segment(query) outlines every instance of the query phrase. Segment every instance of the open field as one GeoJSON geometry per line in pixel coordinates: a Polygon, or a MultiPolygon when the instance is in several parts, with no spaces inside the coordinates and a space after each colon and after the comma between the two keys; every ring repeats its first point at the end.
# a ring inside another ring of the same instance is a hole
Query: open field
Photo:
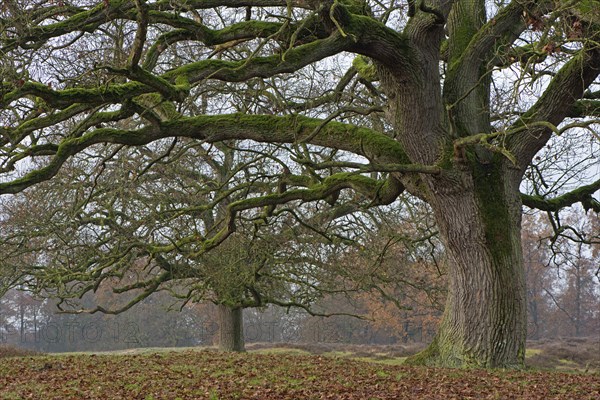
{"type": "MultiPolygon", "coordinates": [[[[573,372],[600,373],[600,337],[598,338],[567,338],[561,339],[532,341],[528,342],[526,354],[526,363],[528,367],[535,369],[573,372]]],[[[286,344],[281,347],[274,347],[274,344],[267,343],[263,344],[257,343],[248,346],[248,350],[261,353],[292,352],[299,354],[307,354],[333,356],[342,358],[372,362],[391,365],[401,365],[405,358],[423,349],[425,344],[391,345],[376,346],[372,345],[355,345],[335,343],[303,344],[286,344]]]]}
{"type": "MultiPolygon", "coordinates": [[[[505,399],[600,399],[600,372],[579,373],[533,370],[520,372],[512,371],[459,370],[409,367],[398,365],[402,357],[389,357],[379,348],[372,355],[365,349],[361,356],[350,347],[343,351],[309,354],[303,349],[257,349],[244,354],[227,354],[208,349],[186,349],[177,351],[139,350],[108,354],[29,355],[0,358],[0,399],[7,399],[300,399],[505,399]]],[[[543,353],[533,351],[535,356],[543,353]]]]}

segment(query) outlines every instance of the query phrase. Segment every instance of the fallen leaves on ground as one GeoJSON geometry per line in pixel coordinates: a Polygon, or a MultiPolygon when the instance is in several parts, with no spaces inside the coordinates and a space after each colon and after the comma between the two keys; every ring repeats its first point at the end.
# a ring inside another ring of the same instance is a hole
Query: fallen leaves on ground
{"type": "Polygon", "coordinates": [[[5,399],[262,399],[526,399],[600,399],[600,375],[560,373],[544,371],[507,371],[390,366],[331,357],[284,354],[228,354],[210,350],[128,355],[65,355],[17,357],[0,359],[0,398],[5,399]]]}

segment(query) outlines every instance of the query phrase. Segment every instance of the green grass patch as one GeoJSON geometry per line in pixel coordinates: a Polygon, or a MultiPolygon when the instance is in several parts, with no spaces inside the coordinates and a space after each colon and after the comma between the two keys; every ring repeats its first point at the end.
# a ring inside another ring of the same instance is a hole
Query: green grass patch
{"type": "Polygon", "coordinates": [[[350,357],[354,355],[354,353],[350,351],[329,351],[322,354],[324,356],[333,357],[346,358],[350,357]]]}
{"type": "Polygon", "coordinates": [[[401,365],[403,364],[407,357],[397,357],[385,358],[363,357],[351,357],[351,359],[359,361],[372,363],[379,364],[395,366],[401,365]]]}
{"type": "Polygon", "coordinates": [[[275,348],[260,349],[254,350],[249,351],[249,353],[259,354],[274,355],[282,354],[291,355],[310,355],[311,353],[305,350],[300,349],[286,348],[279,348],[275,347],[275,348]]]}
{"type": "Polygon", "coordinates": [[[529,358],[533,356],[541,354],[544,351],[540,349],[528,348],[526,348],[525,355],[526,358],[529,358]]]}

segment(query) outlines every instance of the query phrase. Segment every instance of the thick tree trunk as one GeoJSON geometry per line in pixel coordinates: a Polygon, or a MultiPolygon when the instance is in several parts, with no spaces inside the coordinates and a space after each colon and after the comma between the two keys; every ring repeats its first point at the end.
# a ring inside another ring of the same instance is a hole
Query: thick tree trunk
{"type": "Polygon", "coordinates": [[[388,98],[388,115],[394,128],[393,135],[401,144],[411,162],[428,165],[439,165],[443,171],[437,176],[421,176],[417,179],[406,174],[399,177],[409,192],[426,200],[433,209],[446,252],[449,288],[445,312],[436,338],[426,351],[407,359],[408,363],[447,366],[466,366],[515,368],[523,366],[526,334],[526,311],[525,282],[520,235],[521,215],[519,184],[527,158],[534,156],[521,150],[521,155],[509,154],[503,143],[484,140],[494,130],[490,121],[490,60],[493,56],[491,43],[474,38],[486,22],[486,4],[484,0],[454,2],[434,2],[440,14],[448,16],[445,21],[435,21],[426,13],[421,13],[410,19],[403,32],[409,40],[412,52],[403,63],[377,63],[380,80],[388,98]],[[446,25],[448,36],[446,52],[447,62],[441,82],[440,75],[440,47],[445,35],[442,22],[446,25]],[[518,159],[525,161],[517,167],[518,159]]]}
{"type": "Polygon", "coordinates": [[[523,366],[526,334],[526,310],[525,283],[520,234],[521,206],[516,185],[506,181],[510,173],[501,167],[478,165],[473,171],[462,174],[460,184],[453,189],[444,189],[442,184],[433,187],[433,198],[432,205],[446,247],[449,282],[449,291],[445,311],[438,334],[427,350],[409,359],[408,363],[445,366],[465,366],[518,368],[523,366]]]}
{"type": "Polygon", "coordinates": [[[232,352],[245,352],[245,346],[243,330],[243,308],[230,308],[225,305],[219,304],[217,306],[219,322],[219,349],[223,351],[232,352]]]}

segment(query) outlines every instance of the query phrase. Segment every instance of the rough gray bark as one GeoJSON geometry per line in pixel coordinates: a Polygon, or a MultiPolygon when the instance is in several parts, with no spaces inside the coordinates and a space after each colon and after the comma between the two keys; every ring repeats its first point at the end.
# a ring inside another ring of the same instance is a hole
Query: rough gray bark
{"type": "MultiPolygon", "coordinates": [[[[411,363],[447,366],[518,367],[524,366],[526,330],[526,309],[525,278],[521,245],[521,202],[519,187],[526,166],[551,135],[551,130],[544,126],[508,136],[507,143],[492,147],[480,139],[493,132],[490,122],[490,84],[489,65],[498,44],[492,37],[512,40],[526,27],[517,15],[525,4],[511,4],[492,21],[486,22],[484,1],[458,2],[449,10],[444,8],[448,3],[439,1],[439,9],[446,17],[449,36],[447,47],[447,70],[442,84],[439,77],[439,49],[443,40],[442,27],[431,15],[418,14],[410,20],[405,31],[411,45],[411,62],[391,64],[379,59],[378,65],[382,83],[388,96],[390,118],[394,124],[394,137],[402,144],[411,162],[441,165],[444,169],[440,175],[422,175],[418,180],[401,175],[400,180],[409,191],[427,201],[433,209],[447,253],[449,292],[444,316],[436,339],[427,350],[409,359],[411,363]]],[[[570,104],[582,95],[582,90],[598,76],[600,58],[597,50],[591,47],[588,52],[572,60],[557,74],[552,86],[532,109],[528,122],[547,121],[557,125],[565,116],[570,104]]],[[[540,2],[530,7],[542,7],[548,3],[540,2]]]]}
{"type": "Polygon", "coordinates": [[[220,304],[217,305],[219,326],[219,339],[218,346],[220,350],[230,352],[245,352],[245,345],[243,329],[243,308],[233,308],[220,304]]]}
{"type": "Polygon", "coordinates": [[[494,166],[481,166],[480,171],[464,173],[462,184],[453,191],[436,193],[432,204],[446,248],[449,283],[449,292],[444,315],[438,334],[433,344],[424,352],[410,359],[412,363],[450,366],[519,367],[524,364],[526,326],[525,280],[521,248],[520,225],[521,212],[518,192],[513,185],[507,185],[492,172],[481,174],[494,166]]]}

